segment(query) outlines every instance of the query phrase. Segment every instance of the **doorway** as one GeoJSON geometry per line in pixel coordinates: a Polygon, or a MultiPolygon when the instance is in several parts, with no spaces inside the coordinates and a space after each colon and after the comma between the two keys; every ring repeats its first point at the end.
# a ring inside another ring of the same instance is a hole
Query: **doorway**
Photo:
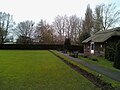
{"type": "Polygon", "coordinates": [[[94,54],[94,49],[95,45],[94,47],[94,42],[91,42],[90,47],[90,53],[93,54],[94,54]]]}

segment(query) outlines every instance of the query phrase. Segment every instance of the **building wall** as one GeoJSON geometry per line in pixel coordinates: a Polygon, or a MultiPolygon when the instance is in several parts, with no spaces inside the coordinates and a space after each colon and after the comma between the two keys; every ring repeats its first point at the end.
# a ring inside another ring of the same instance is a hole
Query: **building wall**
{"type": "MultiPolygon", "coordinates": [[[[100,56],[105,57],[106,55],[107,48],[106,47],[110,45],[112,46],[116,46],[117,42],[120,40],[120,36],[114,36],[110,38],[104,42],[100,43],[94,43],[94,51],[95,53],[93,54],[100,56]]],[[[89,43],[85,43],[84,46],[84,53],[90,53],[91,55],[90,48],[90,43],[92,42],[87,42],[89,43]]]]}
{"type": "Polygon", "coordinates": [[[104,57],[105,55],[105,44],[103,43],[95,43],[95,55],[101,56],[104,57]]]}
{"type": "MultiPolygon", "coordinates": [[[[95,43],[94,46],[94,54],[100,56],[104,57],[105,55],[105,44],[103,43],[95,43]]],[[[84,43],[84,53],[87,53],[91,54],[90,49],[90,43],[86,43],[85,45],[84,43]]]]}
{"type": "Polygon", "coordinates": [[[85,43],[84,46],[84,53],[90,53],[90,43],[85,43]]]}

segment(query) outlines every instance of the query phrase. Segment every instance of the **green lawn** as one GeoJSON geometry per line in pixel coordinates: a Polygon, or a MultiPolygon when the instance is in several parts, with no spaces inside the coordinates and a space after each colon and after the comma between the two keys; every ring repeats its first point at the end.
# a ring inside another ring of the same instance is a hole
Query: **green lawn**
{"type": "Polygon", "coordinates": [[[85,58],[80,55],[79,54],[79,58],[82,60],[83,60],[97,64],[102,66],[113,70],[120,71],[120,70],[113,67],[113,62],[108,61],[108,60],[101,57],[95,56],[96,55],[91,55],[91,57],[93,57],[97,59],[99,61],[94,61],[87,58],[85,58]]]}
{"type": "Polygon", "coordinates": [[[36,51],[18,50],[0,50],[0,90],[98,90],[98,88],[92,84],[92,83],[82,76],[65,64],[58,58],[51,53],[47,51],[36,51]]]}

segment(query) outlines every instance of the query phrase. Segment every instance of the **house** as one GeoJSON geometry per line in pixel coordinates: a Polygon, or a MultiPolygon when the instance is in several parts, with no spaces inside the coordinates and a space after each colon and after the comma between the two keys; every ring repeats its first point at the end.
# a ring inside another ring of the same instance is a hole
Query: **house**
{"type": "Polygon", "coordinates": [[[117,43],[120,39],[120,27],[116,27],[118,28],[108,29],[110,30],[99,31],[92,36],[88,38],[82,42],[84,45],[84,53],[88,53],[98,55],[105,57],[106,52],[107,48],[106,47],[111,44],[113,43],[117,43]]]}

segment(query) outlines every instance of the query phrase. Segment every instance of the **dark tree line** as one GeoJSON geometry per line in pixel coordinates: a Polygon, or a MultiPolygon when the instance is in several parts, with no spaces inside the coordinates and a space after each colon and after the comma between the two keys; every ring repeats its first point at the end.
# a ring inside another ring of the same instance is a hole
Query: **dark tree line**
{"type": "Polygon", "coordinates": [[[68,17],[67,15],[61,16],[60,15],[56,16],[56,17],[51,25],[49,24],[44,20],[40,20],[40,22],[36,25],[34,21],[30,20],[25,21],[21,22],[16,25],[14,23],[11,15],[4,12],[0,12],[0,44],[2,44],[8,41],[13,41],[13,38],[17,40],[15,41],[18,43],[35,43],[52,44],[52,43],[59,44],[63,44],[65,40],[65,39],[69,38],[71,42],[71,44],[81,44],[81,42],[90,36],[97,32],[101,30],[107,30],[112,27],[113,27],[119,22],[120,18],[120,10],[117,10],[115,4],[110,4],[106,5],[104,4],[100,4],[102,5],[97,5],[93,11],[90,7],[90,5],[88,5],[85,13],[85,18],[77,17],[79,16],[73,15],[68,17]],[[10,34],[11,33],[13,34],[10,34]],[[11,36],[12,35],[14,36],[11,36]]]}

